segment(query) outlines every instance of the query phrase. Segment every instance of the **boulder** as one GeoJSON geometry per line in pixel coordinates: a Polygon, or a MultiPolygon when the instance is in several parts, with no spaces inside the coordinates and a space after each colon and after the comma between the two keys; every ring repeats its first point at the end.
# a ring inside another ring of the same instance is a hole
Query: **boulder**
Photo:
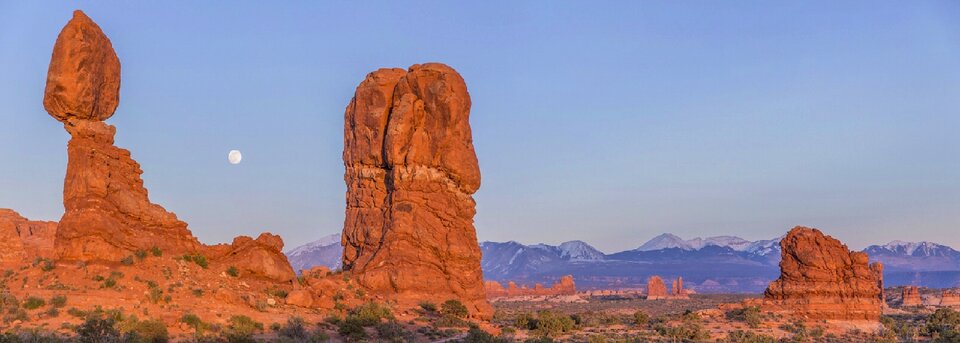
{"type": "Polygon", "coordinates": [[[922,300],[917,286],[904,286],[902,292],[902,301],[901,306],[907,307],[910,306],[922,306],[922,300]]]}
{"type": "Polygon", "coordinates": [[[647,287],[647,299],[650,300],[666,299],[669,298],[665,284],[662,279],[658,276],[655,275],[648,278],[647,287]]]}

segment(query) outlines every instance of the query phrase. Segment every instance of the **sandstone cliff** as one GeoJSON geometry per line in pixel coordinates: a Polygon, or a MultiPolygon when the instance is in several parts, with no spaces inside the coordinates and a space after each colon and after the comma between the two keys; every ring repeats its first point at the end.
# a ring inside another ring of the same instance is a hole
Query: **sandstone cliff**
{"type": "Polygon", "coordinates": [[[575,295],[577,292],[575,283],[572,275],[565,275],[560,280],[549,287],[545,287],[541,284],[537,283],[532,289],[525,286],[518,287],[515,282],[509,282],[506,289],[498,282],[494,281],[485,281],[484,285],[487,297],[492,299],[509,297],[530,296],[544,296],[567,295],[575,295]]]}

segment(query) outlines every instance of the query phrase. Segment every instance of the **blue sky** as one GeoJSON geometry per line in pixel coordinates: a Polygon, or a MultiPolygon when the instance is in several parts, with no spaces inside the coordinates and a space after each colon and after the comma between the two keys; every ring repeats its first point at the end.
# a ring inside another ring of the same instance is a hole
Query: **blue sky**
{"type": "Polygon", "coordinates": [[[476,223],[480,240],[557,243],[580,238],[608,252],[634,248],[659,233],[670,232],[685,237],[731,234],[751,239],[775,238],[794,225],[816,226],[855,247],[892,240],[931,240],[960,247],[960,167],[960,4],[953,2],[646,2],[463,2],[443,1],[401,2],[0,2],[0,207],[12,208],[31,218],[57,220],[61,214],[68,133],[41,108],[46,71],[55,37],[76,8],[84,10],[109,35],[122,62],[121,104],[110,123],[118,127],[116,145],[130,150],[145,172],[143,176],[153,201],[178,214],[204,243],[226,242],[236,235],[269,231],[282,234],[289,248],[342,229],[345,190],[341,157],[343,112],[357,84],[373,69],[434,61],[450,64],[464,76],[473,100],[472,125],[483,176],[476,223]],[[230,166],[225,157],[231,148],[244,151],[244,163],[230,166]]]}

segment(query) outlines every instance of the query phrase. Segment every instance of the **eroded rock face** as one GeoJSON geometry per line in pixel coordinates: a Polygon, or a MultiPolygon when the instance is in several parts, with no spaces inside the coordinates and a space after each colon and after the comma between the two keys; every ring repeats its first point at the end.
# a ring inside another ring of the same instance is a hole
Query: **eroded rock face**
{"type": "Polygon", "coordinates": [[[112,145],[116,127],[98,121],[69,118],[64,124],[71,137],[68,146],[68,164],[64,187],[64,205],[66,211],[61,220],[55,243],[58,257],[65,260],[102,260],[117,261],[138,251],[157,247],[166,252],[175,254],[199,252],[201,245],[187,228],[187,224],[160,206],[150,202],[141,177],[142,171],[139,164],[131,158],[130,152],[112,145]]]}
{"type": "Polygon", "coordinates": [[[917,286],[905,286],[902,291],[902,302],[901,306],[922,306],[922,300],[917,286]]]}
{"type": "Polygon", "coordinates": [[[647,299],[651,300],[664,299],[669,297],[665,284],[662,279],[658,276],[655,275],[648,278],[647,287],[647,299]]]}
{"type": "Polygon", "coordinates": [[[120,74],[120,63],[110,41],[98,26],[80,10],[73,12],[73,17],[61,31],[54,47],[48,73],[44,101],[44,106],[51,116],[62,122],[72,118],[84,120],[105,120],[112,116],[119,102],[120,74]]]}
{"type": "Polygon", "coordinates": [[[246,236],[240,236],[234,239],[231,245],[213,247],[209,250],[220,250],[221,252],[213,256],[214,259],[228,265],[235,267],[241,275],[261,277],[277,281],[289,281],[294,279],[296,275],[282,251],[284,243],[279,236],[268,233],[262,233],[256,240],[246,236]]]}
{"type": "Polygon", "coordinates": [[[943,290],[940,303],[939,305],[942,306],[956,307],[960,307],[960,290],[952,289],[946,289],[948,290],[943,290]]]}
{"type": "Polygon", "coordinates": [[[572,275],[564,276],[556,283],[547,288],[538,283],[532,289],[525,286],[518,287],[513,281],[509,282],[508,287],[504,288],[499,282],[493,281],[485,281],[484,286],[487,297],[492,299],[509,297],[530,296],[545,296],[568,295],[575,295],[577,292],[575,283],[572,275]]]}
{"type": "Polygon", "coordinates": [[[57,229],[57,223],[48,221],[33,221],[23,217],[18,213],[9,209],[0,209],[0,264],[20,264],[25,260],[31,260],[37,258],[52,258],[54,237],[57,229]]]}
{"type": "Polygon", "coordinates": [[[839,241],[815,229],[802,227],[796,227],[789,232],[781,242],[782,256],[780,277],[769,285],[763,297],[766,309],[785,313],[810,320],[858,320],[879,321],[883,304],[882,267],[878,262],[868,266],[869,257],[864,253],[851,251],[839,241]]]}
{"type": "Polygon", "coordinates": [[[672,290],[671,295],[675,298],[679,298],[684,299],[689,298],[688,290],[684,289],[682,277],[678,277],[672,285],[672,290]]]}
{"type": "Polygon", "coordinates": [[[475,204],[472,195],[480,187],[480,172],[473,146],[469,122],[470,100],[463,78],[447,65],[431,63],[411,66],[407,71],[400,69],[381,69],[368,75],[359,86],[345,114],[344,157],[347,206],[342,242],[344,246],[343,269],[354,272],[360,284],[375,294],[413,303],[422,300],[460,299],[475,316],[489,317],[493,311],[485,299],[480,263],[480,252],[473,223],[475,204]]]}

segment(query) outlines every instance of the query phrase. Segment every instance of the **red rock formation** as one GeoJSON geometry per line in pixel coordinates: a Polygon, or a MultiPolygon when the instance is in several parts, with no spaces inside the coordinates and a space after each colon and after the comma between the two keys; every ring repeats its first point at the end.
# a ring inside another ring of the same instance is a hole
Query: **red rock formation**
{"type": "Polygon", "coordinates": [[[480,187],[480,172],[473,146],[469,121],[470,99],[464,81],[456,71],[445,65],[432,63],[412,66],[406,72],[401,69],[382,69],[368,75],[359,86],[345,114],[344,157],[347,207],[342,242],[344,246],[343,269],[354,273],[359,283],[372,293],[414,305],[422,300],[460,299],[475,316],[490,317],[492,309],[486,301],[480,265],[480,252],[473,223],[476,205],[471,195],[480,187]]]}
{"type": "Polygon", "coordinates": [[[868,266],[869,257],[864,253],[851,251],[839,241],[822,233],[816,229],[797,227],[789,232],[781,242],[782,255],[780,277],[769,285],[764,295],[765,310],[776,311],[811,320],[829,319],[838,320],[860,320],[879,321],[882,305],[882,267],[877,263],[868,266]]]}
{"type": "Polygon", "coordinates": [[[955,307],[960,306],[960,291],[953,289],[947,289],[943,290],[939,306],[946,306],[955,307]]]}
{"type": "Polygon", "coordinates": [[[21,264],[26,260],[37,258],[51,258],[53,254],[53,240],[57,227],[57,222],[39,221],[32,221],[9,209],[0,209],[0,264],[21,264]]]}
{"type": "Polygon", "coordinates": [[[120,72],[120,63],[110,41],[97,25],[80,10],[73,12],[73,17],[62,30],[55,44],[48,73],[44,101],[44,105],[48,112],[58,120],[64,122],[71,118],[86,120],[102,121],[112,116],[119,102],[120,72]]]}
{"type": "Polygon", "coordinates": [[[684,299],[688,299],[689,295],[687,290],[683,288],[683,284],[682,277],[678,277],[672,285],[672,289],[671,296],[675,298],[684,299]]]}
{"type": "Polygon", "coordinates": [[[662,279],[658,276],[654,275],[649,278],[647,284],[647,299],[650,300],[666,299],[669,298],[666,287],[662,279]]]}
{"type": "Polygon", "coordinates": [[[109,40],[95,23],[81,12],[77,11],[58,37],[50,63],[44,105],[50,115],[63,123],[71,138],[68,144],[68,163],[64,186],[64,214],[56,231],[54,246],[56,258],[64,260],[105,261],[116,262],[137,252],[157,248],[170,255],[199,254],[240,269],[242,274],[280,281],[291,281],[295,275],[282,251],[283,243],[279,237],[265,233],[255,240],[248,237],[238,237],[232,245],[204,246],[191,234],[185,223],[159,205],[151,203],[141,178],[142,170],[129,151],[114,146],[115,127],[102,122],[113,115],[119,101],[120,64],[109,40]]]}
{"type": "Polygon", "coordinates": [[[113,146],[115,128],[100,121],[111,117],[119,101],[120,65],[110,42],[97,25],[80,11],[76,11],[58,37],[50,63],[44,105],[49,114],[63,123],[71,138],[68,147],[68,164],[64,187],[64,203],[66,212],[61,220],[55,244],[58,257],[68,260],[86,260],[103,259],[116,261],[140,249],[148,249],[154,246],[173,252],[195,252],[201,247],[186,228],[186,223],[179,221],[175,215],[150,202],[140,176],[142,172],[139,165],[130,156],[129,151],[113,146]]]}
{"type": "Polygon", "coordinates": [[[269,233],[263,233],[255,240],[250,237],[242,236],[236,237],[231,245],[222,245],[209,248],[212,258],[223,263],[237,268],[241,275],[261,277],[277,281],[291,281],[297,276],[282,252],[283,242],[280,237],[269,233]]]}
{"type": "Polygon", "coordinates": [[[922,300],[917,286],[905,286],[902,291],[902,302],[901,306],[922,306],[922,300]]]}
{"type": "Polygon", "coordinates": [[[545,288],[542,284],[537,283],[533,289],[528,288],[525,286],[518,288],[516,284],[512,281],[508,283],[508,287],[504,288],[501,284],[495,281],[486,281],[484,282],[486,296],[491,299],[499,298],[525,296],[544,296],[567,295],[575,295],[577,292],[575,283],[572,275],[565,275],[556,283],[549,288],[545,288]]]}

